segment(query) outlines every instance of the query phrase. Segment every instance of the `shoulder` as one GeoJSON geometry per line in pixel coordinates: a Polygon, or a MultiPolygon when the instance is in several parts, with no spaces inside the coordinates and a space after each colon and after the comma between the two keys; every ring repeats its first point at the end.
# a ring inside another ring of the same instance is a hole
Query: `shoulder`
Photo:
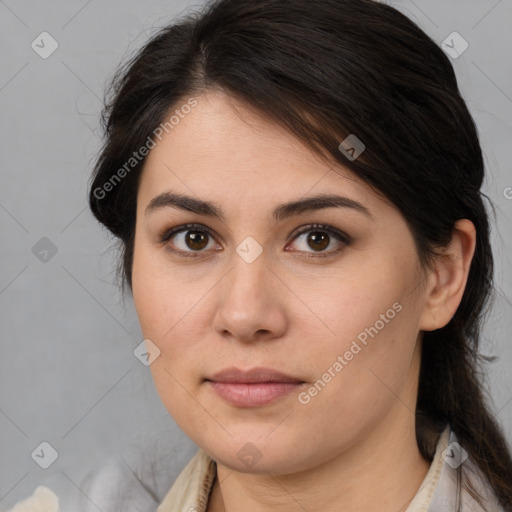
{"type": "Polygon", "coordinates": [[[84,512],[97,512],[98,509],[112,512],[130,509],[139,512],[154,512],[158,504],[157,496],[149,483],[144,481],[135,469],[130,466],[125,459],[119,456],[112,456],[98,468],[88,473],[81,485],[82,495],[79,509],[84,512]]]}
{"type": "Polygon", "coordinates": [[[465,469],[465,479],[463,479],[463,495],[462,499],[463,505],[468,511],[483,512],[505,512],[504,508],[500,505],[492,487],[488,480],[470,459],[469,463],[465,469]],[[481,502],[474,498],[474,492],[476,492],[481,502]],[[468,483],[471,490],[467,488],[468,483]]]}
{"type": "MultiPolygon", "coordinates": [[[[101,510],[105,512],[154,512],[166,495],[185,464],[197,450],[196,446],[184,438],[183,442],[172,444],[152,443],[126,447],[124,455],[113,453],[107,454],[104,460],[95,464],[79,477],[74,480],[75,487],[68,493],[60,495],[59,491],[40,485],[31,496],[20,502],[6,512],[58,512],[70,510],[82,512],[97,512],[101,510]]],[[[0,507],[0,512],[6,511],[0,507]]]]}
{"type": "Polygon", "coordinates": [[[173,512],[178,510],[189,511],[205,510],[209,498],[210,492],[216,477],[216,462],[201,449],[199,449],[186,465],[157,509],[157,512],[173,512]]]}
{"type": "Polygon", "coordinates": [[[38,486],[34,491],[33,495],[18,503],[7,512],[60,512],[59,503],[58,498],[54,492],[45,486],[38,486]]]}
{"type": "MultiPolygon", "coordinates": [[[[159,500],[149,484],[138,475],[121,456],[111,456],[107,461],[88,473],[79,484],[80,492],[74,496],[72,501],[73,508],[85,512],[96,512],[100,510],[111,512],[130,510],[140,512],[154,512],[159,504],[159,500]]],[[[7,512],[61,512],[57,495],[50,489],[44,486],[38,486],[33,495],[18,503],[7,512]]]]}
{"type": "Polygon", "coordinates": [[[443,461],[441,473],[432,501],[428,510],[429,512],[443,509],[450,510],[456,506],[459,484],[461,488],[460,500],[463,511],[472,512],[505,512],[499,503],[490,484],[487,479],[459,443],[459,439],[454,431],[449,428],[449,436],[444,446],[438,445],[443,461]],[[481,500],[481,505],[474,495],[474,491],[481,500]]]}

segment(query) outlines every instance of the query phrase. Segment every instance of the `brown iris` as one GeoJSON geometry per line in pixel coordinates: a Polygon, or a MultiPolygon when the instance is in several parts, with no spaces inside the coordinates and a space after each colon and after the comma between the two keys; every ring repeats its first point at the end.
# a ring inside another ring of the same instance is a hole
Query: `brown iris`
{"type": "Polygon", "coordinates": [[[307,239],[308,243],[311,248],[321,250],[328,246],[329,242],[329,236],[325,232],[319,231],[311,231],[307,239]]]}
{"type": "Polygon", "coordinates": [[[207,246],[209,234],[198,231],[189,231],[186,237],[186,242],[187,246],[191,249],[198,250],[202,249],[207,246]]]}

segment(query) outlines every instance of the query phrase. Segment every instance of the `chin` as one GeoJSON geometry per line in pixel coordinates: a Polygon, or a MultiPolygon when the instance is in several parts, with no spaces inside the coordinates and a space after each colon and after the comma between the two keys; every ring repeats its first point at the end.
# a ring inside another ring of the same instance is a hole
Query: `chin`
{"type": "Polygon", "coordinates": [[[247,435],[240,438],[234,437],[229,443],[212,445],[207,446],[203,444],[199,444],[205,452],[218,463],[234,471],[243,473],[285,475],[309,468],[311,462],[305,453],[296,449],[301,444],[289,437],[286,441],[283,437],[277,437],[273,440],[266,438],[268,431],[260,437],[247,435]]]}

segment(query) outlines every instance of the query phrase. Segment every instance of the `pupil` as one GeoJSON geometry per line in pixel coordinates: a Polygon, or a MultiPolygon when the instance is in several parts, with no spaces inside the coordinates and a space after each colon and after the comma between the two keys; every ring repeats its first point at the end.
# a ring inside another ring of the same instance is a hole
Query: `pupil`
{"type": "Polygon", "coordinates": [[[207,241],[205,244],[207,234],[203,233],[190,231],[188,234],[186,241],[189,248],[194,249],[201,249],[207,245],[207,241]]]}
{"type": "Polygon", "coordinates": [[[329,236],[322,232],[311,232],[310,236],[308,238],[308,243],[310,243],[310,246],[314,249],[324,249],[328,246],[329,240],[329,236]],[[311,245],[312,241],[313,245],[311,245]]]}

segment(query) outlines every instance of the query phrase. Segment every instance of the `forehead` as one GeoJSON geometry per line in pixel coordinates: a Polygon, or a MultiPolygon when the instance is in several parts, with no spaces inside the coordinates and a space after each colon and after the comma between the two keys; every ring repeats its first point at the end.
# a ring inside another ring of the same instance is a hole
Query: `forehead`
{"type": "MultiPolygon", "coordinates": [[[[323,159],[289,131],[244,103],[220,91],[212,91],[196,97],[197,105],[190,109],[184,109],[180,116],[175,115],[172,129],[165,131],[147,156],[139,187],[139,197],[147,204],[151,198],[167,189],[197,196],[215,198],[220,202],[249,200],[274,203],[284,198],[297,198],[310,193],[342,193],[361,202],[368,202],[377,199],[375,192],[346,167],[323,159]]],[[[172,108],[173,113],[188,102],[186,98],[172,108]]]]}

